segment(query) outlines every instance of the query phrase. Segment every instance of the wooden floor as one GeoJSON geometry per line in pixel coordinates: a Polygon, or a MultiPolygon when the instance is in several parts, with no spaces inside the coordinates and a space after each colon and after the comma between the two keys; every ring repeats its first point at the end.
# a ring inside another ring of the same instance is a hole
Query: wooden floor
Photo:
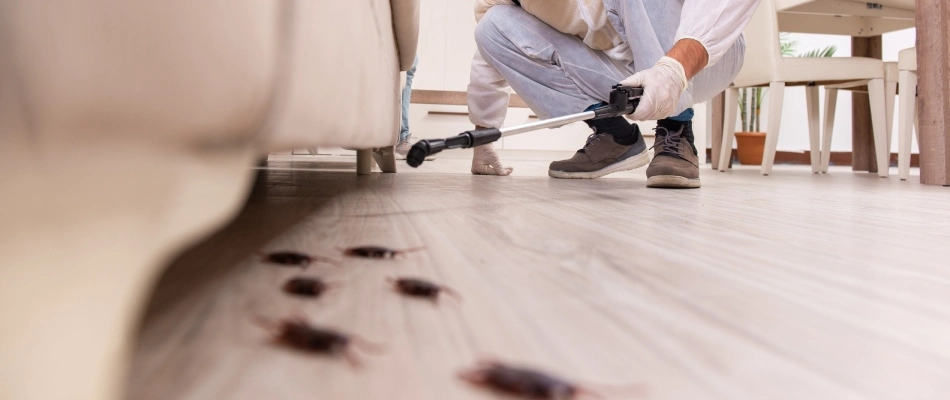
{"type": "Polygon", "coordinates": [[[898,181],[834,168],[829,175],[813,175],[804,167],[779,167],[767,178],[750,166],[725,173],[702,169],[703,189],[684,191],[646,189],[643,168],[594,181],[548,179],[545,157],[507,153],[516,174],[505,178],[468,175],[468,159],[442,157],[414,171],[400,163],[401,173],[356,177],[353,157],[273,157],[256,184],[245,209],[229,227],[174,261],[158,285],[142,325],[129,380],[128,399],[493,399],[499,397],[461,382],[455,374],[485,355],[593,384],[644,384],[646,396],[609,398],[768,400],[861,399],[950,399],[950,189],[898,181]],[[301,354],[269,344],[267,334],[250,320],[252,315],[289,316],[297,309],[315,322],[387,344],[383,355],[362,354],[365,368],[354,371],[341,359],[301,354]],[[426,277],[459,290],[465,301],[434,304],[397,296],[384,281],[387,276],[426,277]],[[262,263],[254,253],[258,251],[295,250],[342,259],[342,268],[319,264],[303,272],[262,263]],[[288,297],[278,289],[286,279],[300,274],[318,276],[342,285],[316,301],[288,297]],[[343,258],[334,247],[369,244],[403,248],[426,246],[426,250],[390,261],[343,258]]]}

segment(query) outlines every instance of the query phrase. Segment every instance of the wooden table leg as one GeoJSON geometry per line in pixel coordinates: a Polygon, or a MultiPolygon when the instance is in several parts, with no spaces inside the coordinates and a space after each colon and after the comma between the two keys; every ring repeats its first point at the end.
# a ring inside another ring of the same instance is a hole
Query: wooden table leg
{"type": "Polygon", "coordinates": [[[950,141],[948,137],[950,126],[950,52],[950,43],[947,39],[947,33],[950,29],[950,4],[945,0],[917,0],[916,5],[918,72],[918,95],[921,184],[950,186],[950,141]]]}
{"type": "MultiPolygon", "coordinates": [[[[878,171],[873,135],[869,99],[867,93],[852,93],[852,166],[854,171],[867,171],[873,173],[878,171]]],[[[852,56],[882,59],[882,37],[877,35],[872,37],[852,37],[852,56]]]]}

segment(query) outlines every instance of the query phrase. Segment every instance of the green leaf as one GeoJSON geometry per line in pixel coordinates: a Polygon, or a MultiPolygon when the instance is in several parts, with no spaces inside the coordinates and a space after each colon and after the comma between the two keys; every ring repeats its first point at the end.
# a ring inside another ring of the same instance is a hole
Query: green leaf
{"type": "Polygon", "coordinates": [[[798,45],[798,41],[790,40],[788,33],[780,33],[780,51],[782,56],[794,56],[796,47],[798,45]]]}
{"type": "Polygon", "coordinates": [[[825,57],[833,57],[837,50],[837,46],[834,45],[830,45],[826,47],[821,49],[815,49],[808,52],[800,55],[800,57],[816,58],[825,57]]]}

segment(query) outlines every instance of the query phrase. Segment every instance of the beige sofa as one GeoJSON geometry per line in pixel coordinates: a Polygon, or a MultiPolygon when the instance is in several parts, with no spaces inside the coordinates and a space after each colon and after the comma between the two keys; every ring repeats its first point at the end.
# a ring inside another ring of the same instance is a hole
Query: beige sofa
{"type": "MultiPolygon", "coordinates": [[[[119,397],[132,333],[153,281],[172,256],[231,218],[245,199],[252,181],[254,160],[269,152],[321,145],[366,149],[391,147],[397,139],[400,73],[411,65],[417,46],[418,0],[373,0],[354,2],[287,0],[140,0],[4,0],[0,4],[0,255],[0,399],[107,399],[119,397]]],[[[387,171],[395,167],[390,157],[382,157],[387,171]]]]}

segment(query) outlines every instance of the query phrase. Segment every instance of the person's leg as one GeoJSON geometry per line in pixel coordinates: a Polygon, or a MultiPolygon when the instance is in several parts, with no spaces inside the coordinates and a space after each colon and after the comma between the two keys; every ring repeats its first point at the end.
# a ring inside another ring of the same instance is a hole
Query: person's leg
{"type": "Polygon", "coordinates": [[[411,97],[412,85],[418,62],[418,57],[417,55],[411,68],[406,72],[406,80],[404,89],[402,91],[401,127],[399,141],[400,143],[407,142],[410,134],[409,129],[408,114],[411,97]]]}
{"type": "MultiPolygon", "coordinates": [[[[648,178],[647,186],[654,188],[700,188],[698,157],[698,151],[706,151],[695,147],[695,140],[692,129],[693,110],[689,108],[678,115],[657,121],[655,152],[654,157],[646,173],[648,178]]],[[[725,89],[736,75],[741,67],[744,55],[744,42],[741,38],[719,63],[702,71],[695,77],[691,85],[689,101],[705,101],[725,89]]]]}
{"type": "Polygon", "coordinates": [[[482,57],[503,76],[508,83],[540,118],[544,119],[581,112],[590,106],[607,100],[612,86],[633,73],[623,62],[613,60],[602,52],[589,48],[577,37],[559,32],[517,6],[492,6],[475,28],[475,40],[482,57]]]}
{"type": "MultiPolygon", "coordinates": [[[[692,127],[693,110],[689,108],[678,115],[657,121],[656,137],[654,158],[646,172],[648,179],[646,186],[656,188],[700,188],[698,152],[706,149],[696,149],[692,127]]],[[[719,63],[702,71],[693,80],[690,99],[705,101],[725,89],[736,75],[741,67],[744,54],[744,41],[740,39],[733,48],[719,63]]]]}
{"type": "Polygon", "coordinates": [[[692,129],[693,110],[690,108],[675,116],[657,121],[654,149],[654,157],[646,171],[648,187],[657,188],[700,188],[698,157],[697,150],[693,144],[694,140],[692,129]]]}
{"type": "MultiPolygon", "coordinates": [[[[637,72],[652,68],[659,59],[674,46],[682,12],[683,2],[664,0],[643,0],[635,2],[623,0],[603,0],[608,15],[608,19],[617,32],[624,38],[630,49],[629,57],[633,60],[630,66],[637,72]]],[[[690,108],[695,104],[705,102],[726,89],[738,74],[742,66],[745,46],[744,38],[740,37],[730,50],[715,64],[704,69],[691,79],[687,89],[681,96],[676,113],[680,113],[690,108]]]]}
{"type": "MultiPolygon", "coordinates": [[[[698,159],[692,129],[692,105],[707,100],[726,89],[740,70],[744,56],[744,41],[740,38],[730,51],[714,65],[705,69],[692,79],[687,89],[681,96],[676,115],[657,121],[654,157],[647,172],[647,187],[680,188],[700,188],[698,159]]],[[[673,46],[683,6],[682,2],[663,0],[644,0],[640,3],[621,0],[604,0],[611,24],[625,39],[631,50],[632,64],[638,72],[649,68],[673,46]]]]}
{"type": "Polygon", "coordinates": [[[698,154],[694,144],[694,138],[691,126],[691,122],[694,116],[694,112],[692,108],[690,108],[677,115],[657,121],[657,126],[665,128],[671,131],[679,131],[684,125],[689,128],[684,130],[682,134],[688,141],[691,146],[694,153],[698,154]]]}
{"type": "MultiPolygon", "coordinates": [[[[396,155],[396,159],[401,160],[405,158],[412,146],[410,142],[411,134],[409,127],[409,108],[411,101],[411,96],[413,80],[417,69],[418,61],[419,60],[417,55],[413,64],[406,74],[406,84],[402,91],[401,110],[401,123],[399,140],[394,149],[396,155]]],[[[435,155],[426,156],[426,161],[430,161],[436,159],[435,155]]]]}
{"type": "MultiPolygon", "coordinates": [[[[508,83],[542,119],[577,113],[598,105],[607,100],[612,86],[633,73],[626,64],[612,59],[602,52],[589,48],[577,37],[559,32],[518,7],[512,6],[493,6],[476,27],[475,36],[479,51],[484,59],[502,75],[508,83]]],[[[549,173],[553,178],[595,178],[614,172],[636,168],[644,165],[650,160],[638,128],[621,117],[607,119],[588,122],[595,131],[583,149],[570,159],[552,162],[549,173]]]]}

